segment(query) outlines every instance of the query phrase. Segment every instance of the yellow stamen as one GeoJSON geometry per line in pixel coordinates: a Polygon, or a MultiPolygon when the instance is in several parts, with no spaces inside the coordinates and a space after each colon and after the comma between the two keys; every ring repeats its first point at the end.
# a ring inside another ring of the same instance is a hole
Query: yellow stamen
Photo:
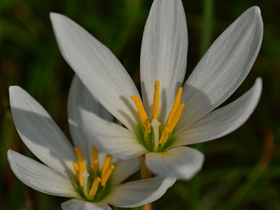
{"type": "Polygon", "coordinates": [[[168,130],[167,126],[165,126],[162,132],[161,137],[159,143],[161,145],[165,144],[166,140],[167,142],[168,136],[170,132],[168,132],[168,130]]]}
{"type": "Polygon", "coordinates": [[[110,165],[109,168],[108,166],[106,170],[103,175],[103,172],[101,178],[102,178],[101,181],[102,179],[101,184],[103,186],[105,186],[106,183],[113,170],[115,167],[114,165],[110,165]]]}
{"type": "Polygon", "coordinates": [[[152,108],[152,116],[151,123],[144,108],[141,99],[137,96],[132,94],[131,98],[134,102],[138,111],[138,115],[139,115],[142,121],[142,122],[148,133],[150,133],[153,128],[154,136],[154,146],[153,151],[158,151],[158,148],[159,144],[162,145],[167,141],[170,135],[176,126],[182,114],[185,105],[184,103],[180,103],[181,101],[182,94],[183,88],[181,87],[178,89],[173,105],[166,121],[166,123],[160,135],[160,128],[161,124],[159,120],[158,120],[160,100],[160,83],[157,79],[155,82],[154,89],[154,96],[152,108]]]}
{"type": "Polygon", "coordinates": [[[101,171],[101,175],[99,175],[99,167],[98,150],[94,145],[92,148],[92,155],[91,159],[92,163],[92,166],[94,173],[90,174],[87,171],[87,169],[81,152],[79,148],[77,147],[74,148],[78,160],[77,162],[73,162],[73,167],[79,182],[80,186],[83,190],[84,197],[88,200],[94,200],[94,196],[95,196],[98,190],[99,184],[100,184],[104,187],[106,184],[115,166],[110,164],[112,157],[109,155],[106,156],[104,160],[103,166],[101,171]],[[92,180],[93,178],[93,181],[90,189],[88,189],[88,180],[92,180]],[[94,176],[90,179],[87,179],[90,177],[88,176],[94,176]]]}
{"type": "Polygon", "coordinates": [[[173,118],[175,113],[179,106],[181,98],[182,92],[182,87],[180,87],[177,92],[174,103],[171,110],[167,120],[166,123],[168,126],[170,123],[170,122],[173,118]]]}
{"type": "Polygon", "coordinates": [[[162,132],[161,137],[159,143],[161,145],[165,144],[166,140],[167,142],[168,136],[171,132],[172,132],[180,118],[184,107],[186,105],[183,103],[181,103],[178,107],[176,111],[174,113],[172,118],[170,119],[169,124],[166,124],[162,132]]]}
{"type": "Polygon", "coordinates": [[[78,161],[79,167],[81,171],[82,174],[84,171],[86,171],[86,165],[85,165],[83,157],[81,152],[79,148],[77,147],[75,147],[74,150],[75,150],[78,161]]]}
{"type": "Polygon", "coordinates": [[[104,161],[102,171],[101,172],[101,176],[103,176],[103,175],[106,171],[110,164],[111,159],[111,155],[107,155],[104,161]]]}
{"type": "Polygon", "coordinates": [[[155,82],[154,89],[154,98],[153,105],[152,109],[153,119],[157,119],[158,118],[159,106],[159,87],[160,83],[157,79],[155,82]]]}
{"type": "Polygon", "coordinates": [[[161,137],[159,143],[161,145],[165,144],[166,140],[167,141],[169,134],[173,131],[179,120],[182,114],[183,109],[185,105],[184,103],[179,104],[180,102],[181,97],[182,93],[182,88],[179,88],[178,92],[177,93],[176,98],[171,111],[169,115],[168,119],[164,128],[162,132],[161,137]]]}
{"type": "Polygon", "coordinates": [[[75,162],[73,162],[73,166],[76,173],[76,175],[80,184],[80,186],[83,186],[84,184],[82,175],[79,165],[75,162]]]}
{"type": "Polygon", "coordinates": [[[99,184],[101,181],[102,180],[98,177],[96,177],[93,182],[92,185],[92,186],[89,192],[89,196],[91,197],[95,196],[96,193],[98,189],[99,184]]]}
{"type": "Polygon", "coordinates": [[[99,168],[99,165],[98,152],[97,148],[94,146],[93,145],[92,152],[92,164],[93,170],[95,173],[98,172],[99,168]]]}
{"type": "Polygon", "coordinates": [[[140,99],[140,98],[134,95],[132,95],[131,98],[134,102],[138,111],[138,114],[141,119],[142,122],[148,133],[152,132],[151,131],[151,127],[149,119],[146,112],[140,99]]]}
{"type": "Polygon", "coordinates": [[[174,114],[172,119],[171,119],[169,124],[168,125],[168,129],[170,132],[173,131],[173,130],[175,127],[181,116],[183,109],[185,105],[184,103],[181,103],[174,114]]]}

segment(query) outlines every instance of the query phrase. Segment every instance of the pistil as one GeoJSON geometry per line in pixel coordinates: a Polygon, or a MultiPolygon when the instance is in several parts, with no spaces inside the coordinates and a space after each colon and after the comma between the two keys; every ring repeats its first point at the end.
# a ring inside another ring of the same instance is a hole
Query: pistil
{"type": "Polygon", "coordinates": [[[83,187],[83,192],[85,196],[88,200],[89,200],[93,199],[89,196],[88,191],[87,182],[89,174],[88,175],[87,171],[84,171],[82,175],[84,184],[83,187]]]}
{"type": "Polygon", "coordinates": [[[153,119],[157,119],[158,118],[159,106],[159,90],[160,84],[158,80],[155,81],[154,90],[154,97],[152,111],[153,115],[153,119]]]}
{"type": "Polygon", "coordinates": [[[154,137],[154,151],[156,151],[158,150],[159,142],[159,128],[161,124],[158,119],[159,105],[159,98],[160,100],[159,91],[160,84],[158,80],[155,81],[154,90],[154,97],[152,111],[153,117],[151,125],[152,125],[154,137]]]}

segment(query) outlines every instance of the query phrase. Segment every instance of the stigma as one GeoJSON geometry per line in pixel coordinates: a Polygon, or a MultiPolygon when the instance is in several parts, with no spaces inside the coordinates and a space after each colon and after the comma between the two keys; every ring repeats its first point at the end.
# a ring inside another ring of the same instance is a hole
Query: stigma
{"type": "Polygon", "coordinates": [[[101,171],[99,169],[99,163],[98,152],[97,147],[93,146],[92,150],[91,163],[91,167],[93,168],[90,168],[88,163],[89,171],[89,173],[82,154],[79,148],[77,147],[74,148],[77,158],[77,162],[73,162],[74,171],[75,171],[78,182],[81,188],[86,199],[92,201],[95,197],[99,189],[106,186],[106,184],[115,166],[110,164],[111,160],[111,156],[107,155],[103,163],[103,165],[101,171]],[[89,181],[87,180],[93,180],[91,184],[87,182],[89,181]]]}
{"type": "Polygon", "coordinates": [[[140,118],[145,129],[145,132],[149,134],[152,130],[153,132],[154,147],[153,150],[158,151],[159,146],[162,146],[168,141],[182,114],[185,104],[181,102],[182,91],[182,87],[179,88],[176,95],[173,105],[166,121],[164,125],[159,121],[158,117],[160,106],[160,82],[156,79],[154,87],[154,96],[152,110],[152,116],[150,120],[145,110],[142,102],[140,98],[134,95],[131,96],[132,101],[133,100],[138,112],[137,112],[140,118]]]}

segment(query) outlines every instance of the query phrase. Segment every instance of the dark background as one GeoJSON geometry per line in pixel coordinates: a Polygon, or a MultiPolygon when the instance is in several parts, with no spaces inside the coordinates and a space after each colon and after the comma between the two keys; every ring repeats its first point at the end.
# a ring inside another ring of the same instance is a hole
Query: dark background
{"type": "MultiPolygon", "coordinates": [[[[141,40],[144,26],[152,0],[89,0],[85,1],[65,0],[46,0],[42,1],[30,0],[23,1],[17,0],[0,0],[0,94],[1,98],[0,111],[0,209],[60,209],[60,203],[67,199],[45,195],[31,189],[20,182],[11,171],[7,161],[6,152],[10,148],[30,157],[34,157],[21,141],[15,129],[9,107],[8,86],[13,85],[18,85],[22,87],[44,106],[66,135],[70,138],[67,120],[67,100],[70,83],[74,73],[63,59],[58,49],[49,18],[49,12],[55,12],[62,13],[77,22],[113,51],[120,60],[139,87],[139,60],[141,40]]],[[[263,78],[263,90],[260,102],[256,110],[247,122],[240,128],[234,132],[222,138],[194,146],[205,154],[205,161],[203,169],[190,182],[178,182],[160,199],[153,204],[155,209],[179,209],[200,210],[219,209],[260,210],[264,209],[275,210],[280,209],[280,111],[279,107],[280,85],[280,68],[279,64],[280,48],[280,0],[237,0],[197,1],[183,0],[188,24],[189,41],[188,64],[187,75],[191,72],[204,52],[220,33],[243,12],[251,6],[257,5],[261,8],[264,25],[264,34],[263,43],[258,57],[249,75],[240,87],[227,102],[235,99],[250,88],[258,76],[263,78]]]]}

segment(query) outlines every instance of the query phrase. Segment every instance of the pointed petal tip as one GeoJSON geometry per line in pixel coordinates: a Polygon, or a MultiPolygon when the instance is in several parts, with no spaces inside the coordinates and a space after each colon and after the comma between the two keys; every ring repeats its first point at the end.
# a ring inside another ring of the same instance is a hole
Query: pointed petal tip
{"type": "Polygon", "coordinates": [[[8,161],[11,170],[18,179],[26,185],[31,188],[37,191],[50,195],[65,197],[75,197],[79,198],[80,197],[77,193],[72,183],[67,176],[63,176],[61,173],[49,167],[21,154],[9,149],[7,152],[8,161]]]}
{"type": "Polygon", "coordinates": [[[261,10],[260,9],[258,6],[254,6],[250,8],[246,11],[244,12],[246,13],[250,13],[251,17],[252,15],[253,17],[258,19],[262,22],[261,10]]]}
{"type": "Polygon", "coordinates": [[[188,145],[213,140],[224,136],[232,132],[238,128],[247,121],[257,106],[262,94],[262,78],[258,77],[255,81],[252,87],[243,95],[233,102],[206,115],[200,120],[194,123],[186,129],[185,134],[184,131],[176,136],[179,140],[172,146],[188,145]]]}
{"type": "Polygon", "coordinates": [[[11,96],[12,91],[13,93],[14,86],[9,86],[9,93],[11,96]]]}
{"type": "Polygon", "coordinates": [[[11,157],[14,152],[13,150],[9,149],[7,152],[7,158],[9,159],[11,157]]]}
{"type": "Polygon", "coordinates": [[[262,90],[262,78],[258,77],[255,81],[254,85],[253,85],[252,89],[255,89],[255,94],[259,95],[258,96],[258,98],[260,98],[262,90]]]}
{"type": "Polygon", "coordinates": [[[261,77],[257,77],[256,82],[254,83],[259,83],[257,84],[262,86],[262,78],[261,77]]]}
{"type": "Polygon", "coordinates": [[[67,24],[64,22],[70,19],[69,18],[62,14],[53,12],[50,12],[49,16],[54,29],[54,33],[56,31],[55,28],[56,24],[57,25],[67,24]]]}
{"type": "Polygon", "coordinates": [[[255,13],[256,14],[261,15],[261,11],[259,7],[258,6],[254,6],[249,9],[249,10],[255,13]]]}
{"type": "Polygon", "coordinates": [[[56,18],[61,17],[59,16],[64,16],[58,13],[53,12],[49,12],[51,13],[49,14],[50,18],[52,21],[56,18]]]}
{"type": "Polygon", "coordinates": [[[15,99],[16,98],[20,97],[21,95],[25,94],[25,90],[23,89],[19,86],[13,85],[14,86],[10,86],[9,89],[9,95],[10,107],[16,106],[15,99]]]}
{"type": "Polygon", "coordinates": [[[16,91],[22,89],[18,86],[14,85],[10,86],[9,87],[9,92],[10,94],[16,91]]]}

